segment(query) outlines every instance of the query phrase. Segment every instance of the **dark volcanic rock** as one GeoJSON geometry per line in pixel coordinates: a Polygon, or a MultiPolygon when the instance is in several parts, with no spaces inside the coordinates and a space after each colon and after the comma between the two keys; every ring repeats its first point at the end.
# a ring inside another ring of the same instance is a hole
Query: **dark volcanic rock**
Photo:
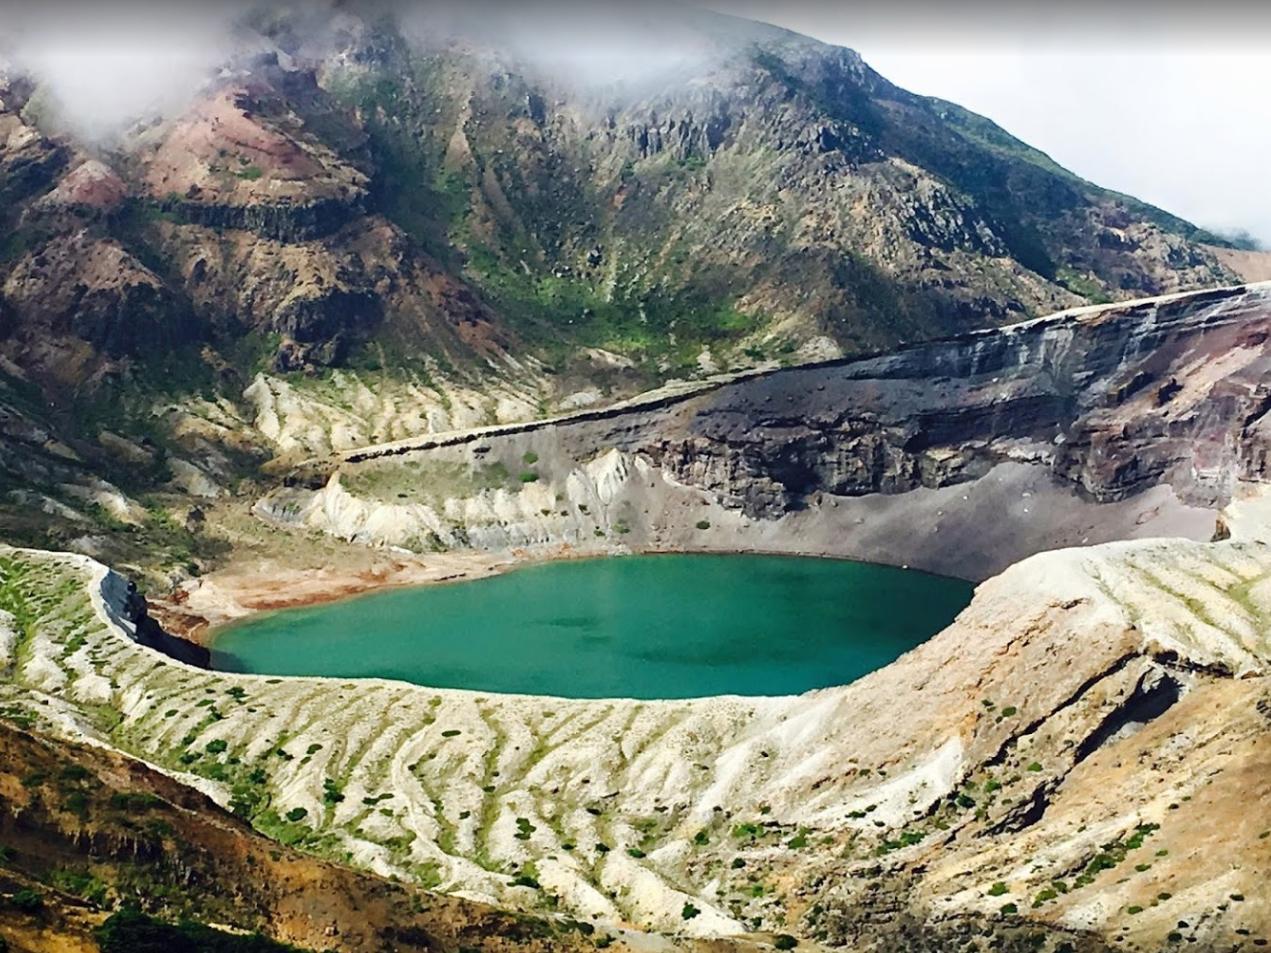
{"type": "Polygon", "coordinates": [[[1235,480],[1265,474],[1271,383],[1271,357],[1265,345],[1271,330],[1271,289],[1200,293],[1174,301],[1109,309],[1094,315],[1060,314],[999,332],[984,332],[906,349],[887,356],[786,371],[724,388],[689,403],[630,447],[647,453],[682,480],[715,491],[758,515],[797,507],[808,494],[821,491],[845,495],[903,492],[918,486],[940,486],[978,476],[1007,458],[1048,463],[1057,477],[1099,501],[1119,500],[1161,482],[1169,482],[1184,500],[1209,507],[1227,502],[1235,480]]]}
{"type": "Polygon", "coordinates": [[[167,633],[149,614],[147,602],[134,583],[128,582],[127,587],[127,597],[124,607],[125,617],[135,626],[135,637],[137,642],[180,661],[202,668],[210,668],[210,651],[203,646],[167,633]]]}
{"type": "Polygon", "coordinates": [[[195,203],[171,199],[161,202],[161,207],[187,223],[222,230],[227,229],[251,231],[263,237],[283,242],[300,242],[328,236],[365,212],[359,197],[352,201],[337,199],[320,199],[313,202],[239,205],[235,206],[195,203]]]}

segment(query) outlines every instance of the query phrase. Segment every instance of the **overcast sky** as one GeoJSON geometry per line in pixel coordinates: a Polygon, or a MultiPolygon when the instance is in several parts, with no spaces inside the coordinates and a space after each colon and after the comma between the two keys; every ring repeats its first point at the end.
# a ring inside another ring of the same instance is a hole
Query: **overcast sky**
{"type": "Polygon", "coordinates": [[[954,101],[984,115],[1079,174],[1103,186],[1129,193],[1209,228],[1246,229],[1271,248],[1271,27],[1265,16],[1224,0],[1175,8],[1168,4],[1013,4],[1006,6],[948,3],[940,7],[900,0],[884,4],[820,3],[809,0],[707,0],[711,8],[769,22],[857,50],[879,72],[905,89],[954,101]]]}

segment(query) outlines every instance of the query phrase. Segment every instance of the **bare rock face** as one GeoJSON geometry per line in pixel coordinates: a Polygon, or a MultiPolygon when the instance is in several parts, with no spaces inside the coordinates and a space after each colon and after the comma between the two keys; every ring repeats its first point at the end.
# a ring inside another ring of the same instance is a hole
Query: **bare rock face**
{"type": "Polygon", "coordinates": [[[144,348],[170,346],[197,338],[197,329],[178,319],[175,298],[161,279],[114,240],[96,236],[86,229],[25,254],[8,273],[2,287],[4,298],[17,314],[16,333],[27,340],[32,355],[66,340],[79,340],[109,356],[137,353],[144,348]]]}
{"type": "Polygon", "coordinates": [[[151,198],[195,224],[232,229],[246,229],[277,240],[293,241],[327,234],[359,213],[366,194],[367,177],[306,130],[302,119],[291,110],[287,100],[263,80],[255,84],[223,86],[195,104],[184,117],[146,135],[137,146],[142,169],[141,184],[151,198]]]}
{"type": "Polygon", "coordinates": [[[1164,482],[1187,501],[1214,508],[1230,501],[1236,481],[1264,477],[1267,451],[1264,417],[1270,407],[1268,338],[1271,334],[1271,290],[1239,288],[1049,317],[1006,329],[914,347],[887,356],[790,371],[730,386],[689,403],[651,431],[623,443],[645,453],[680,479],[721,494],[756,516],[800,506],[817,493],[853,496],[940,487],[974,478],[1009,459],[1046,465],[1056,477],[1097,501],[1121,500],[1164,482]]]}
{"type": "Polygon", "coordinates": [[[109,212],[119,209],[127,196],[127,185],[113,169],[97,159],[86,159],[65,175],[54,189],[41,199],[41,204],[74,209],[85,209],[101,212],[109,212]]]}
{"type": "Polygon", "coordinates": [[[27,81],[0,78],[0,197],[11,202],[24,199],[45,189],[67,162],[67,149],[51,142],[21,116],[21,110],[29,98],[31,87],[27,81]]]}

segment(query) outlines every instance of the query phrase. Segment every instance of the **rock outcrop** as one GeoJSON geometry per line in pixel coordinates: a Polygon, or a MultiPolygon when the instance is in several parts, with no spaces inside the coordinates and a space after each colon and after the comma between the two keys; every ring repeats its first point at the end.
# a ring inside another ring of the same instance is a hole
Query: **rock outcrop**
{"type": "Polygon", "coordinates": [[[1231,501],[1236,485],[1266,477],[1267,342],[1271,327],[1271,287],[1259,285],[1065,312],[1013,326],[905,348],[889,354],[758,374],[693,392],[660,396],[625,408],[585,410],[557,423],[514,425],[362,448],[341,455],[326,487],[284,486],[260,502],[258,512],[282,525],[306,525],[348,539],[417,549],[568,545],[581,550],[711,548],[814,552],[901,563],[979,580],[1041,549],[1152,535],[1213,536],[1217,510],[1231,501]],[[532,484],[516,483],[532,453],[532,484]]]}
{"type": "Polygon", "coordinates": [[[686,403],[649,431],[616,443],[625,450],[644,453],[678,479],[711,490],[758,517],[800,507],[819,492],[849,497],[937,487],[978,478],[1000,463],[1015,459],[1048,467],[1055,478],[1098,502],[1122,500],[1164,482],[1185,502],[1211,507],[1227,504],[1237,481],[1264,477],[1266,463],[1271,286],[1242,287],[1056,315],[1004,329],[908,348],[885,356],[783,372],[724,388],[686,403]]]}

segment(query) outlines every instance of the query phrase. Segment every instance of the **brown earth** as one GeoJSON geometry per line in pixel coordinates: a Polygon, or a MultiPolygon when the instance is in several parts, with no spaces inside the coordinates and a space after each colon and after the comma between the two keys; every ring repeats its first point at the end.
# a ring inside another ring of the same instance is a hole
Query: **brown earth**
{"type": "MultiPolygon", "coordinates": [[[[353,951],[520,951],[534,953],[595,949],[591,926],[499,911],[464,899],[439,895],[315,859],[261,836],[206,797],[169,776],[115,752],[35,735],[0,717],[0,937],[13,953],[96,952],[92,931],[105,920],[110,909],[128,900],[165,919],[189,918],[241,931],[254,931],[308,950],[353,951]],[[14,907],[12,896],[24,888],[40,893],[45,909],[30,914],[14,907]]],[[[687,942],[657,947],[716,953],[757,949],[745,941],[687,942]]],[[[611,949],[630,950],[618,936],[611,949]]]]}

